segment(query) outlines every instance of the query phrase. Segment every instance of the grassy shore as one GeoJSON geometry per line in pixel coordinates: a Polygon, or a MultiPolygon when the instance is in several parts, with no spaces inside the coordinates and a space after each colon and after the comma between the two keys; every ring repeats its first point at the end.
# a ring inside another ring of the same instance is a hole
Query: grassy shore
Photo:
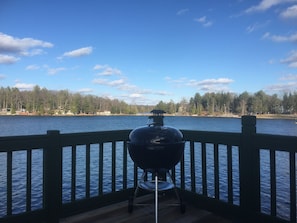
{"type": "MultiPolygon", "coordinates": [[[[75,114],[50,114],[52,115],[46,114],[26,113],[21,113],[23,114],[17,113],[18,114],[4,113],[0,113],[0,116],[54,116],[83,116],[147,116],[151,115],[150,113],[126,114],[75,114]]],[[[182,116],[203,117],[208,117],[229,118],[241,118],[242,115],[229,113],[227,114],[218,113],[212,114],[206,114],[208,113],[197,115],[191,115],[187,113],[183,113],[183,114],[179,113],[171,114],[165,113],[164,116],[182,116]]],[[[297,120],[297,114],[257,114],[256,117],[260,119],[284,119],[297,120]]]]}
{"type": "Polygon", "coordinates": [[[273,119],[292,119],[297,120],[297,114],[259,114],[255,116],[258,118],[273,119]]]}

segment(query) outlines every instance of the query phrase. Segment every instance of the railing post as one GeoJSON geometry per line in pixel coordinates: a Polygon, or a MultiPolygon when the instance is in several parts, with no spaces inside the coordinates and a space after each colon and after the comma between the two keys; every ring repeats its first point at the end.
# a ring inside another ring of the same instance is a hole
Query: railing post
{"type": "Polygon", "coordinates": [[[242,214],[246,215],[246,219],[253,219],[256,214],[260,212],[260,163],[259,152],[256,146],[255,138],[256,132],[256,116],[242,116],[242,133],[240,145],[239,150],[239,160],[240,182],[240,205],[242,212],[242,214]]]}
{"type": "Polygon", "coordinates": [[[48,138],[47,143],[44,149],[43,155],[44,169],[44,206],[46,214],[46,223],[58,223],[60,215],[62,202],[62,150],[59,142],[60,140],[60,132],[56,130],[47,131],[48,138]]]}

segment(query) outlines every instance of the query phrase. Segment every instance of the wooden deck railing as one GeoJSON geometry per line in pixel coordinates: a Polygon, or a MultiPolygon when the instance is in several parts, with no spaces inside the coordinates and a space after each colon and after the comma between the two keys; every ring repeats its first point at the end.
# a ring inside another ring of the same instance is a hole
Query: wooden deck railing
{"type": "MultiPolygon", "coordinates": [[[[187,160],[183,159],[180,167],[184,172],[186,163],[190,163],[190,172],[188,176],[191,182],[190,193],[185,193],[188,199],[203,207],[220,214],[237,218],[244,219],[248,222],[296,222],[296,167],[297,137],[291,136],[286,136],[262,134],[256,134],[256,118],[253,116],[244,116],[242,119],[242,133],[227,133],[191,131],[183,131],[185,137],[189,144],[189,157],[187,160]],[[200,184],[200,191],[197,191],[197,179],[201,179],[200,184]],[[221,195],[222,189],[226,194],[221,195]],[[194,160],[197,156],[199,160],[194,160]],[[212,181],[210,185],[207,182],[212,181]],[[198,152],[198,156],[194,154],[198,152]],[[226,172],[225,176],[222,172],[226,172]]],[[[184,183],[187,179],[183,180],[186,174],[182,173],[181,189],[186,189],[184,183]]]]}
{"type": "MultiPolygon", "coordinates": [[[[132,162],[127,151],[127,141],[130,130],[61,134],[57,131],[50,131],[45,135],[0,137],[0,213],[0,222],[59,222],[59,218],[127,199],[132,192],[137,183],[140,171],[132,162]]],[[[175,182],[186,200],[216,213],[230,217],[252,220],[256,222],[296,222],[296,165],[297,137],[260,134],[256,134],[256,118],[252,116],[242,116],[242,133],[209,132],[203,131],[182,130],[186,141],[185,152],[181,162],[171,171],[175,182]],[[287,196],[283,196],[284,191],[287,196]]]]}

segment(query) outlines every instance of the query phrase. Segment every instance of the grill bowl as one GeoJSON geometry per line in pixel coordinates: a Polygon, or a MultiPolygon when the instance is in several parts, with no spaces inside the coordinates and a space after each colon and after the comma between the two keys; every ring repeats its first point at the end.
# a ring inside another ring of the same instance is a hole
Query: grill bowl
{"type": "Polygon", "coordinates": [[[128,146],[128,150],[131,158],[137,166],[143,169],[161,170],[162,169],[168,170],[171,169],[180,161],[184,151],[184,145],[183,136],[181,132],[175,128],[163,126],[148,126],[146,127],[140,127],[135,129],[130,133],[129,137],[128,146]]]}

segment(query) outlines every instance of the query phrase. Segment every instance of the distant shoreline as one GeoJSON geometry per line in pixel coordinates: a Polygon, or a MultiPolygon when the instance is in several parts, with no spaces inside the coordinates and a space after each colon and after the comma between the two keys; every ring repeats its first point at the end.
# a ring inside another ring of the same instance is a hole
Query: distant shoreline
{"type": "Polygon", "coordinates": [[[264,114],[262,115],[256,115],[257,118],[264,119],[284,119],[297,120],[297,114],[288,115],[282,114],[264,114]]]}
{"type": "MultiPolygon", "coordinates": [[[[148,116],[151,114],[149,113],[146,113],[142,114],[107,114],[109,115],[89,114],[70,115],[64,114],[66,115],[60,114],[52,115],[48,115],[28,114],[0,114],[0,117],[9,116],[31,117],[85,117],[98,116],[102,117],[107,116],[148,116]]],[[[255,118],[262,119],[280,119],[297,120],[297,114],[256,114],[258,115],[253,115],[257,117],[255,118]]],[[[177,114],[166,114],[163,116],[172,116],[191,117],[195,117],[216,118],[241,118],[241,115],[235,115],[231,114],[227,115],[222,114],[208,115],[197,115],[177,114]]]]}

